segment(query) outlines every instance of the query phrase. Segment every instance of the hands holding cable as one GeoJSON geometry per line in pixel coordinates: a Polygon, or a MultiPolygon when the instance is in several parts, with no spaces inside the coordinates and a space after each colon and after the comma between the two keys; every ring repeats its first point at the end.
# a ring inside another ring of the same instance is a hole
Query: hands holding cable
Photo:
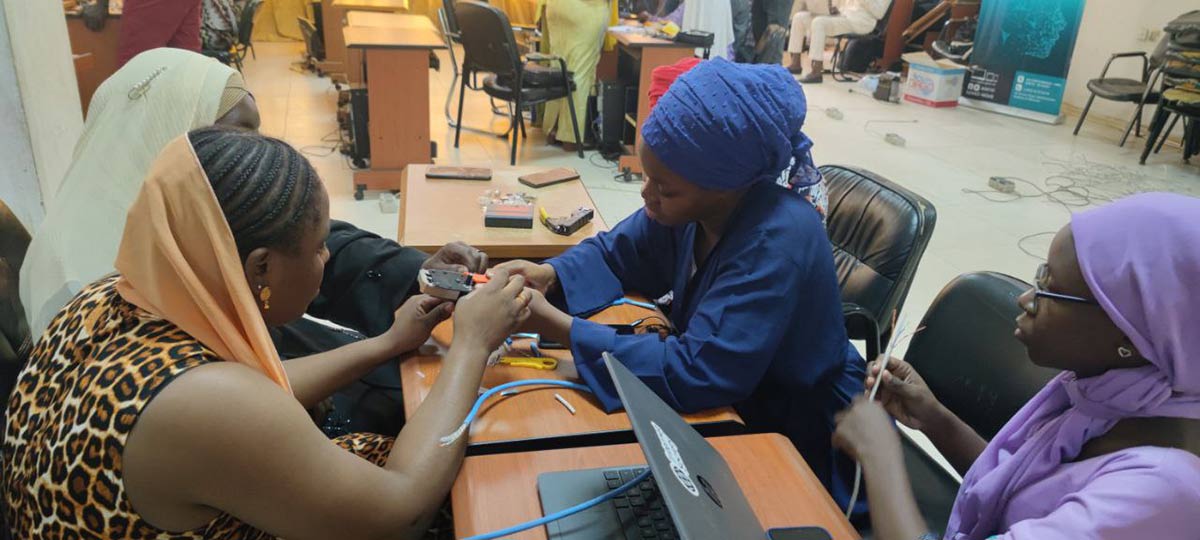
{"type": "Polygon", "coordinates": [[[836,427],[832,444],[858,461],[863,461],[869,451],[881,452],[898,451],[898,439],[892,424],[893,418],[908,427],[919,430],[937,421],[945,409],[936,399],[924,381],[911,365],[894,357],[886,363],[887,369],[882,369],[882,358],[867,364],[867,377],[865,383],[868,393],[881,377],[875,402],[866,395],[857,397],[851,405],[835,417],[836,427]]]}

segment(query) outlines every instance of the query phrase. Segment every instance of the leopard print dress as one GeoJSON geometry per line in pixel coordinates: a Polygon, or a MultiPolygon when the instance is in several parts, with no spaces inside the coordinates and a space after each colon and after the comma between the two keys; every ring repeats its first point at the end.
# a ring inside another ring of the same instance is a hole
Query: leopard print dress
{"type": "MultiPolygon", "coordinates": [[[[142,409],[171,381],[189,369],[218,360],[212,352],[173,324],[125,302],[116,291],[116,278],[106,278],[86,288],[59,313],[23,368],[7,407],[8,422],[2,447],[5,518],[14,538],[199,539],[258,539],[274,537],[224,514],[196,530],[169,533],[146,522],[134,511],[123,486],[122,451],[142,409]]],[[[391,450],[393,438],[370,434],[354,434],[334,439],[341,447],[382,466],[391,450]]]]}

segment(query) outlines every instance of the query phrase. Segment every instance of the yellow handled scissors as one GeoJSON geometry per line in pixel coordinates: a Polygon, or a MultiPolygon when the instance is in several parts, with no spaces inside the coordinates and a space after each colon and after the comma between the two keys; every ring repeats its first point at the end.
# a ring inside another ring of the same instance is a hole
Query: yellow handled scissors
{"type": "Polygon", "coordinates": [[[499,364],[527,368],[542,370],[554,370],[557,368],[558,360],[551,357],[522,357],[506,356],[499,359],[499,364]]]}

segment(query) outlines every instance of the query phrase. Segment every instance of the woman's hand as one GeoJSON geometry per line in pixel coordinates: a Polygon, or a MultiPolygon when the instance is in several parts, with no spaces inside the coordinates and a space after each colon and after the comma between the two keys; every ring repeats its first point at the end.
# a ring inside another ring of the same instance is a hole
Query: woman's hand
{"type": "MultiPolygon", "coordinates": [[[[882,382],[876,397],[889,414],[906,426],[918,430],[924,429],[935,416],[941,412],[942,407],[923,379],[910,364],[893,357],[887,364],[887,369],[882,374],[882,382]]],[[[868,391],[874,386],[876,378],[880,376],[881,359],[869,363],[867,367],[867,378],[865,384],[868,391]]]]}
{"type": "Polygon", "coordinates": [[[526,289],[531,296],[529,306],[531,315],[522,327],[524,331],[539,334],[553,341],[566,345],[570,345],[570,333],[573,322],[573,317],[563,312],[550,303],[541,292],[533,289],[526,289]]]}
{"type": "Polygon", "coordinates": [[[892,419],[878,402],[871,401],[865,396],[858,396],[850,406],[835,416],[836,427],[832,440],[833,446],[841,450],[857,461],[861,462],[875,455],[887,455],[900,452],[899,441],[892,419]]]}
{"type": "Polygon", "coordinates": [[[488,258],[487,254],[463,242],[454,242],[447,244],[422,264],[422,269],[436,269],[478,273],[485,271],[488,265],[488,258]]]}
{"type": "Polygon", "coordinates": [[[557,287],[558,283],[555,269],[549,264],[537,264],[524,260],[513,260],[496,266],[493,271],[503,270],[511,274],[525,277],[525,286],[545,294],[557,287]]]}
{"type": "Polygon", "coordinates": [[[426,295],[413,295],[395,313],[393,325],[380,338],[386,343],[394,356],[416,349],[428,339],[434,327],[449,317],[453,313],[454,304],[426,295]]]}
{"type": "Polygon", "coordinates": [[[520,275],[511,275],[503,269],[495,269],[489,282],[475,288],[475,290],[458,301],[454,314],[455,335],[454,343],[462,342],[480,346],[489,351],[496,349],[530,317],[529,303],[532,297],[531,293],[525,290],[525,278],[520,275]]]}

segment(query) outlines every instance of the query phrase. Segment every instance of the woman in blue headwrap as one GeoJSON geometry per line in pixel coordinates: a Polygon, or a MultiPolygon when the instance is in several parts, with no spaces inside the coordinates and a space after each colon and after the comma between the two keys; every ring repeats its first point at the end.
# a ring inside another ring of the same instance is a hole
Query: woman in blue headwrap
{"type": "Polygon", "coordinates": [[[752,430],[787,434],[837,501],[845,503],[847,462],[831,451],[832,417],[863,389],[865,365],[847,339],[830,245],[817,209],[795,190],[818,180],[809,153],[812,143],[801,131],[807,107],[802,89],[782,66],[744,65],[717,59],[703,62],[677,80],[657,104],[643,128],[640,153],[646,180],[641,194],[646,206],[606,233],[600,234],[542,265],[517,260],[504,266],[566,308],[561,311],[539,295],[533,302],[529,330],[570,345],[579,374],[609,411],[621,404],[601,360],[601,352],[610,351],[674,408],[684,412],[733,405],[752,430]],[[656,298],[670,294],[669,318],[675,332],[665,339],[656,334],[618,335],[614,329],[569,315],[589,313],[608,305],[630,290],[656,298]]]}

